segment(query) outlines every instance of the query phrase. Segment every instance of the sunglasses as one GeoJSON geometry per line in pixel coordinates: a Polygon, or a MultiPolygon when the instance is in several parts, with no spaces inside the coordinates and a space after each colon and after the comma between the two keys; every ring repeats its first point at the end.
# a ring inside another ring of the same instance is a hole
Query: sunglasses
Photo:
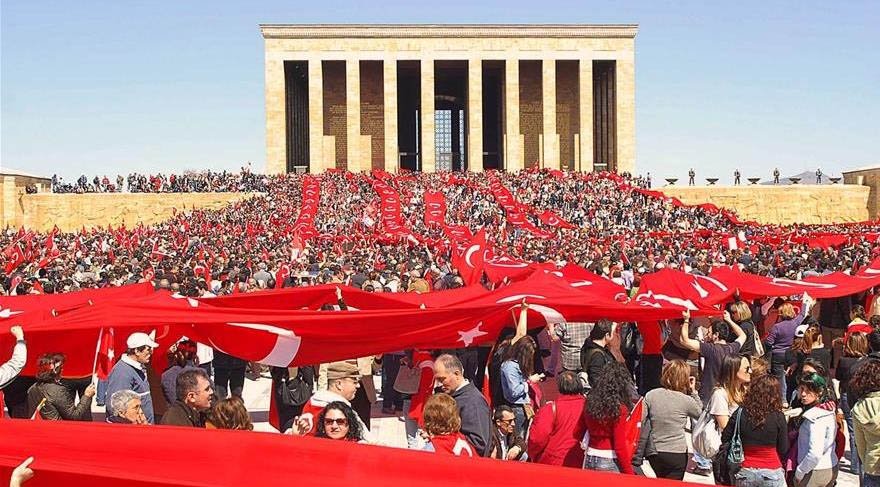
{"type": "Polygon", "coordinates": [[[330,426],[334,424],[341,426],[347,426],[349,421],[345,418],[340,418],[336,419],[330,418],[325,418],[324,421],[324,425],[326,426],[330,426]]]}
{"type": "Polygon", "coordinates": [[[512,419],[500,419],[496,421],[498,421],[505,424],[512,424],[515,422],[515,418],[510,418],[512,419]]]}

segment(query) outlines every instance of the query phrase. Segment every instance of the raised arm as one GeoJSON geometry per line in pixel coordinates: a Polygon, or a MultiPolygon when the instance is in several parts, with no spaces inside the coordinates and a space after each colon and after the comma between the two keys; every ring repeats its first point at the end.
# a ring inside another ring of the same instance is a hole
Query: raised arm
{"type": "Polygon", "coordinates": [[[525,298],[523,298],[518,319],[516,325],[516,330],[515,334],[511,340],[511,346],[516,343],[520,339],[527,335],[527,317],[528,305],[526,302],[525,298]]]}
{"type": "Polygon", "coordinates": [[[689,326],[690,314],[689,310],[685,310],[682,314],[683,320],[684,320],[680,330],[680,343],[686,348],[693,351],[700,351],[700,341],[690,338],[689,333],[689,326]]]}

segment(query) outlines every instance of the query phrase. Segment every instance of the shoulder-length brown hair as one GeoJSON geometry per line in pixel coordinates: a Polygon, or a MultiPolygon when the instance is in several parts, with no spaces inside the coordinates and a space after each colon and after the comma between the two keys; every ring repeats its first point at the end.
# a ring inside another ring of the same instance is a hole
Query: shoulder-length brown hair
{"type": "Polygon", "coordinates": [[[844,355],[848,357],[863,357],[867,355],[869,348],[866,333],[857,332],[850,335],[844,342],[844,355]]]}
{"type": "Polygon", "coordinates": [[[205,419],[218,429],[241,430],[253,430],[253,426],[248,413],[241,398],[233,396],[227,399],[220,399],[208,412],[205,419]]]}
{"type": "Polygon", "coordinates": [[[458,432],[461,427],[461,420],[458,408],[456,402],[450,395],[443,393],[439,393],[431,396],[425,402],[423,413],[423,418],[426,432],[432,435],[443,435],[458,432]]]}
{"type": "Polygon", "coordinates": [[[686,394],[689,392],[689,388],[690,366],[685,362],[681,360],[672,360],[663,367],[660,379],[661,386],[666,389],[680,392],[686,394]]]}
{"type": "Polygon", "coordinates": [[[745,395],[742,406],[755,426],[760,427],[764,425],[767,418],[772,412],[782,411],[782,404],[779,392],[779,380],[775,377],[771,375],[764,375],[751,382],[748,391],[745,395]]]}

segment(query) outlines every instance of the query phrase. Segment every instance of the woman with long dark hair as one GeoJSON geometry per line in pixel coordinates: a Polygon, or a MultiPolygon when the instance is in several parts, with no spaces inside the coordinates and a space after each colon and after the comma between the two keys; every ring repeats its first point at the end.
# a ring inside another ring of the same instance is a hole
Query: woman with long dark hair
{"type": "Polygon", "coordinates": [[[601,371],[587,397],[584,412],[584,417],[589,437],[585,454],[584,469],[634,474],[632,466],[633,449],[626,437],[626,422],[633,405],[633,394],[635,389],[632,377],[624,365],[618,362],[612,362],[601,371]]]}
{"type": "Polygon", "coordinates": [[[529,382],[539,382],[543,376],[539,374],[534,374],[534,358],[537,346],[531,336],[526,335],[508,348],[506,357],[500,368],[502,390],[505,403],[513,409],[516,421],[516,430],[523,435],[534,412],[529,393],[529,382]]]}
{"type": "Polygon", "coordinates": [[[769,374],[752,381],[741,405],[731,418],[722,434],[722,444],[729,444],[732,438],[738,433],[744,450],[744,459],[741,469],[733,476],[734,483],[739,487],[786,487],[785,474],[782,466],[789,447],[786,420],[782,410],[782,402],[779,393],[779,380],[769,374]]]}

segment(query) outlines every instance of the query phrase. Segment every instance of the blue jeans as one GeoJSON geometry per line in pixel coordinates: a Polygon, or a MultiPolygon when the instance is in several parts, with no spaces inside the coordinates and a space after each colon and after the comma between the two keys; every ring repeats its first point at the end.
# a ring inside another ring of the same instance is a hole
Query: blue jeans
{"type": "Polygon", "coordinates": [[[106,402],[107,397],[106,396],[108,381],[106,380],[98,380],[97,384],[96,397],[96,401],[98,406],[103,406],[106,402]]]}
{"type": "Polygon", "coordinates": [[[848,400],[847,393],[842,393],[840,399],[840,406],[844,414],[848,435],[850,446],[850,453],[851,471],[860,476],[863,474],[859,457],[857,453],[851,411],[851,405],[848,400]]]}
{"type": "Polygon", "coordinates": [[[734,476],[734,482],[737,487],[786,487],[785,475],[782,468],[774,469],[746,468],[741,468],[734,476]]]}
{"type": "Polygon", "coordinates": [[[590,455],[586,455],[584,462],[584,469],[598,471],[611,472],[620,473],[620,469],[616,459],[600,457],[590,455]]]}
{"type": "Polygon", "coordinates": [[[873,475],[866,473],[864,475],[864,480],[863,487],[880,487],[880,475],[873,475]]]}
{"type": "Polygon", "coordinates": [[[693,457],[694,461],[697,466],[702,469],[712,469],[713,465],[712,460],[704,457],[698,453],[694,452],[693,457]]]}
{"type": "Polygon", "coordinates": [[[526,438],[526,430],[528,426],[528,422],[523,405],[519,404],[510,405],[514,413],[515,433],[522,438],[526,438]]]}

